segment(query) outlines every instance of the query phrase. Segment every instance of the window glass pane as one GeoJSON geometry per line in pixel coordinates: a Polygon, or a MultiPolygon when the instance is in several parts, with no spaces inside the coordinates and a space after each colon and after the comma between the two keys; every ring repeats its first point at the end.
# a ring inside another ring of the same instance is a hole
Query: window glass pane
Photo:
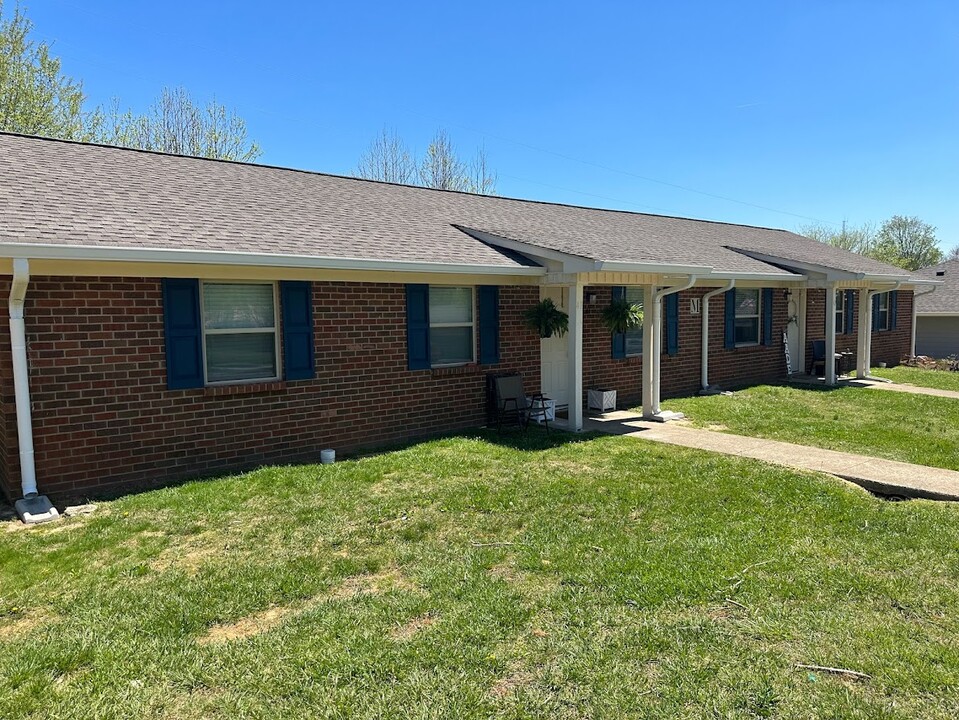
{"type": "Polygon", "coordinates": [[[735,292],[736,316],[755,316],[759,314],[759,289],[737,289],[735,292]]]}
{"type": "Polygon", "coordinates": [[[835,314],[836,332],[840,333],[844,331],[844,326],[845,304],[844,306],[845,295],[845,291],[835,291],[835,305],[836,309],[835,314]]]}
{"type": "Polygon", "coordinates": [[[461,323],[471,323],[473,315],[472,300],[472,288],[466,287],[452,287],[430,286],[429,290],[430,312],[430,324],[461,323]]]}
{"type": "Polygon", "coordinates": [[[471,327],[451,327],[449,328],[432,328],[430,332],[431,364],[438,365],[473,362],[473,332],[471,327]]]}
{"type": "Polygon", "coordinates": [[[211,329],[250,328],[273,328],[275,323],[273,286],[268,284],[210,283],[203,283],[203,310],[204,328],[211,329]]]}
{"type": "MultiPolygon", "coordinates": [[[[641,355],[643,346],[643,332],[642,325],[625,333],[626,339],[626,355],[630,356],[635,355],[641,355]]],[[[644,299],[643,288],[640,286],[626,286],[625,298],[627,302],[644,307],[644,299]]]]}
{"type": "Polygon", "coordinates": [[[252,380],[276,377],[275,335],[272,331],[262,333],[220,334],[206,335],[206,351],[208,382],[220,382],[236,380],[252,380]]]}
{"type": "Polygon", "coordinates": [[[759,339],[759,318],[737,318],[735,322],[735,340],[737,344],[748,343],[758,343],[759,339]]]}

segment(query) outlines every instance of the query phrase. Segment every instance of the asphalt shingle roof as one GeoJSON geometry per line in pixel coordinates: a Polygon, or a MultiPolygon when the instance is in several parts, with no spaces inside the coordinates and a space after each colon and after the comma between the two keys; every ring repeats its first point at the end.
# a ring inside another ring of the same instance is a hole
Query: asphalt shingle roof
{"type": "Polygon", "coordinates": [[[903,271],[786,231],[697,220],[441,191],[265,166],[191,158],[0,133],[0,242],[185,249],[516,267],[528,264],[524,259],[481,242],[455,226],[475,229],[537,246],[603,261],[703,265],[721,272],[781,273],[785,271],[730,248],[735,248],[857,272],[909,275],[903,271]]]}
{"type": "Polygon", "coordinates": [[[920,269],[916,274],[931,280],[941,281],[943,284],[939,286],[931,294],[916,295],[916,308],[918,313],[954,313],[959,314],[959,260],[953,260],[931,267],[920,269]],[[943,275],[937,275],[940,271],[943,275]]]}

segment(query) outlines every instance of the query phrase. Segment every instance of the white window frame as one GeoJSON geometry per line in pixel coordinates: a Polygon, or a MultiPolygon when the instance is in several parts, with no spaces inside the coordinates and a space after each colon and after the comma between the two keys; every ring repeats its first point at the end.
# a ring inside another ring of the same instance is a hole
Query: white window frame
{"type": "Polygon", "coordinates": [[[835,334],[845,334],[845,325],[846,309],[845,305],[847,292],[843,290],[835,290],[835,313],[836,317],[835,334]]]}
{"type": "Polygon", "coordinates": [[[428,288],[439,287],[462,289],[469,289],[471,300],[471,322],[467,323],[434,323],[431,316],[429,326],[431,337],[433,328],[446,328],[469,327],[471,331],[471,359],[467,361],[437,364],[433,364],[431,359],[431,368],[440,368],[465,366],[475,364],[477,360],[476,355],[476,347],[477,343],[476,330],[476,318],[477,314],[476,301],[476,286],[458,285],[430,284],[428,288]]]}
{"type": "Polygon", "coordinates": [[[262,382],[275,382],[281,379],[281,362],[278,283],[271,281],[242,280],[200,280],[200,308],[201,348],[203,367],[204,386],[213,386],[240,385],[262,382]],[[206,339],[208,335],[249,334],[255,333],[273,333],[276,374],[271,377],[246,378],[242,379],[221,381],[212,381],[208,380],[207,347],[206,339]],[[211,284],[266,285],[272,286],[273,298],[274,322],[272,328],[239,328],[207,329],[204,316],[205,312],[204,291],[207,283],[211,284]]]}
{"type": "MultiPolygon", "coordinates": [[[[632,286],[625,286],[625,291],[623,295],[623,300],[628,300],[627,296],[629,288],[637,288],[642,292],[643,296],[644,320],[644,325],[646,321],[645,311],[646,297],[645,286],[637,285],[632,286]]],[[[629,358],[634,357],[642,357],[643,354],[642,349],[639,353],[633,353],[625,352],[625,357],[629,358]]],[[[641,327],[638,332],[642,333],[643,331],[641,327]]],[[[627,332],[637,332],[637,330],[632,330],[627,332]]],[[[624,338],[624,346],[625,348],[626,338],[624,338]]],[[[664,324],[665,322],[665,312],[664,314],[664,324]]]]}
{"type": "Polygon", "coordinates": [[[741,342],[737,342],[735,348],[746,347],[751,347],[760,345],[762,341],[762,290],[758,288],[736,288],[733,292],[742,291],[756,292],[757,296],[757,301],[756,306],[757,310],[755,314],[743,315],[739,315],[739,308],[734,296],[735,309],[734,318],[734,334],[735,332],[735,321],[741,318],[746,319],[756,318],[756,324],[757,330],[756,334],[757,338],[755,341],[741,342]]]}
{"type": "Polygon", "coordinates": [[[886,314],[886,319],[885,323],[879,322],[878,331],[887,331],[891,328],[890,294],[889,292],[884,292],[879,294],[878,295],[877,313],[880,319],[884,311],[886,314]]]}

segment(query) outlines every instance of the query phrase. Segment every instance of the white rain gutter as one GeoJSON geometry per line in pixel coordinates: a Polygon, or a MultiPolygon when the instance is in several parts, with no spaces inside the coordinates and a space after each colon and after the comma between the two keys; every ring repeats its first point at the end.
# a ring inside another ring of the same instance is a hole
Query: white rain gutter
{"type": "Polygon", "coordinates": [[[13,263],[13,273],[9,299],[11,347],[13,370],[22,491],[24,496],[29,498],[37,495],[31,411],[24,316],[24,305],[29,279],[29,262],[25,259],[16,259],[13,263]]]}
{"type": "MultiPolygon", "coordinates": [[[[866,356],[862,363],[865,374],[864,378],[873,379],[880,379],[872,375],[870,371],[871,365],[871,350],[873,335],[872,324],[874,321],[872,315],[872,300],[875,295],[883,293],[896,291],[907,281],[899,280],[892,287],[885,289],[881,289],[869,290],[867,295],[868,335],[868,342],[864,342],[864,347],[866,356]]],[[[857,378],[860,374],[857,370],[857,378]]],[[[862,327],[859,332],[862,333],[862,327]]]]}
{"type": "Polygon", "coordinates": [[[730,279],[726,286],[706,293],[702,299],[702,305],[701,316],[702,320],[701,337],[701,386],[703,390],[707,390],[709,386],[708,379],[708,346],[709,324],[709,302],[711,298],[734,289],[736,283],[736,279],[730,279]]]}
{"type": "Polygon", "coordinates": [[[911,316],[911,336],[910,353],[911,357],[916,357],[916,333],[917,311],[916,298],[931,294],[936,291],[937,286],[933,286],[931,289],[921,293],[913,293],[913,298],[911,316]]]}
{"type": "Polygon", "coordinates": [[[548,271],[543,267],[479,265],[473,264],[409,261],[389,261],[352,257],[327,257],[273,253],[256,253],[215,250],[204,250],[78,245],[74,246],[37,243],[0,243],[0,257],[42,260],[82,260],[93,261],[228,265],[262,267],[278,267],[308,269],[389,271],[522,276],[543,276],[548,271]]]}
{"type": "Polygon", "coordinates": [[[649,390],[648,402],[644,392],[644,418],[661,422],[682,418],[684,414],[671,412],[663,413],[660,408],[661,362],[662,344],[662,299],[666,296],[681,292],[693,286],[704,275],[690,275],[684,284],[665,288],[654,292],[652,297],[653,303],[651,323],[651,357],[652,371],[649,383],[644,380],[644,384],[649,390]]]}

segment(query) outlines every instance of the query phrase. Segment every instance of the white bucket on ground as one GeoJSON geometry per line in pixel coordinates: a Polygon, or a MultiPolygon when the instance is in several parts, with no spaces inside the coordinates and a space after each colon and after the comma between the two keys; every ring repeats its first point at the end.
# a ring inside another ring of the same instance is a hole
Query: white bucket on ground
{"type": "Polygon", "coordinates": [[[321,464],[331,464],[335,462],[335,449],[325,449],[321,451],[320,458],[321,464]]]}

